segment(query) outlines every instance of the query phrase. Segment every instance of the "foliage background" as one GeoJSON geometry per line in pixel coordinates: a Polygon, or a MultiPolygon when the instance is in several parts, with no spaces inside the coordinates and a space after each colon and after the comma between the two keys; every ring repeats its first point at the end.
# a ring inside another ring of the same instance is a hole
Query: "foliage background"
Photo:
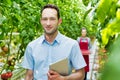
{"type": "MultiPolygon", "coordinates": [[[[23,56],[25,48],[28,43],[29,42],[34,39],[40,36],[43,32],[42,28],[39,22],[40,16],[41,15],[40,12],[41,9],[44,5],[49,3],[57,5],[60,9],[61,18],[63,19],[63,22],[59,28],[60,32],[67,36],[72,38],[75,39],[79,36],[80,36],[80,28],[84,26],[88,28],[89,35],[93,35],[95,31],[94,32],[91,30],[95,30],[92,28],[92,24],[90,22],[89,18],[85,18],[87,17],[83,15],[87,12],[87,8],[84,5],[81,0],[80,1],[76,0],[57,0],[0,0],[1,4],[0,2],[0,33],[1,31],[0,40],[7,40],[9,41],[7,42],[1,42],[2,45],[3,43],[7,45],[8,45],[9,48],[12,42],[14,45],[15,46],[19,45],[18,55],[17,60],[18,60],[23,56]],[[18,33],[18,36],[15,36],[12,34],[13,32],[18,33]]],[[[10,53],[10,52],[11,51],[7,52],[10,53]]]]}

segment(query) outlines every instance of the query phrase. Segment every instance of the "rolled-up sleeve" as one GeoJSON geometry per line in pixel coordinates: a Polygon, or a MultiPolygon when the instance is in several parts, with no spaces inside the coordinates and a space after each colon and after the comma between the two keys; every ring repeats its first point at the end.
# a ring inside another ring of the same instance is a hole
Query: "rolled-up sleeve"
{"type": "Polygon", "coordinates": [[[83,57],[78,44],[76,40],[76,43],[73,45],[71,53],[71,61],[73,66],[76,70],[79,69],[84,68],[86,65],[85,61],[83,57]]]}
{"type": "Polygon", "coordinates": [[[27,47],[25,51],[24,57],[22,62],[22,66],[23,68],[33,70],[34,60],[32,54],[32,48],[28,46],[27,47]]]}

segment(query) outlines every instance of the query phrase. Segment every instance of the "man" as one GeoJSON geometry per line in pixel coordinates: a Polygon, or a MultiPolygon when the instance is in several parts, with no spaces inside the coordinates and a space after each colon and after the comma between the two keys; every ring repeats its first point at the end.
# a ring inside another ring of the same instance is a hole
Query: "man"
{"type": "Polygon", "coordinates": [[[86,65],[86,64],[82,55],[81,54],[79,46],[77,42],[78,41],[76,41],[61,34],[58,30],[58,25],[60,25],[62,21],[60,17],[59,10],[55,5],[47,4],[49,5],[44,6],[42,10],[41,11],[41,17],[40,21],[42,26],[43,26],[44,31],[44,35],[43,35],[37,39],[29,43],[26,49],[23,62],[22,61],[22,66],[27,69],[26,74],[25,80],[83,80],[84,78],[84,68],[86,65]],[[50,64],[60,60],[60,59],[64,59],[62,58],[68,58],[69,62],[70,73],[71,71],[72,73],[72,68],[76,69],[75,70],[75,72],[70,74],[66,76],[61,75],[57,72],[53,71],[49,69],[50,64]]]}

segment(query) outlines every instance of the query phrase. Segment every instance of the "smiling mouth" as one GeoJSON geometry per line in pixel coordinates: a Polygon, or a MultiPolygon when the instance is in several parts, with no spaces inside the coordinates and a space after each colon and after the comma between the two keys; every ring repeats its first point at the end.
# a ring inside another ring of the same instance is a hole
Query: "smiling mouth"
{"type": "Polygon", "coordinates": [[[47,27],[44,29],[49,30],[53,29],[51,28],[53,27],[47,27]]]}

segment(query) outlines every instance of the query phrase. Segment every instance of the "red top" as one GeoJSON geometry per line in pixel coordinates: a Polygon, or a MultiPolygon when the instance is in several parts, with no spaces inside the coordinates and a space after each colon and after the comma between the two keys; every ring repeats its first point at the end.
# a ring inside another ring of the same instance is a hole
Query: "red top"
{"type": "MultiPolygon", "coordinates": [[[[88,50],[89,50],[89,43],[87,38],[84,39],[84,42],[82,38],[80,38],[79,46],[80,46],[81,51],[88,50]]],[[[83,55],[84,58],[86,62],[87,66],[85,68],[85,72],[88,72],[89,70],[89,55],[83,55]]]]}

